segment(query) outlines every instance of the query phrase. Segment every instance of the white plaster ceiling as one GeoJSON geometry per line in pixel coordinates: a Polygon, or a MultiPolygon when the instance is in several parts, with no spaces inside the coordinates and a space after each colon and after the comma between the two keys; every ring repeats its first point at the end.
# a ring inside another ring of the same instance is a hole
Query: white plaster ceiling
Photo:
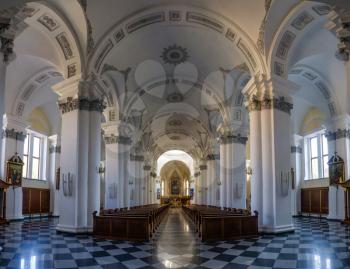
{"type": "Polygon", "coordinates": [[[247,32],[250,36],[252,40],[256,40],[258,36],[259,26],[265,14],[264,5],[264,1],[260,0],[233,0],[222,0],[218,1],[206,0],[169,0],[165,1],[161,0],[140,0],[136,1],[122,0],[103,0],[103,4],[101,6],[101,0],[88,0],[88,6],[87,10],[92,26],[95,40],[98,41],[108,29],[117,22],[137,12],[138,11],[153,7],[168,5],[184,5],[198,7],[212,11],[233,21],[247,32]],[[245,16],[248,12],[250,16],[245,16]]]}

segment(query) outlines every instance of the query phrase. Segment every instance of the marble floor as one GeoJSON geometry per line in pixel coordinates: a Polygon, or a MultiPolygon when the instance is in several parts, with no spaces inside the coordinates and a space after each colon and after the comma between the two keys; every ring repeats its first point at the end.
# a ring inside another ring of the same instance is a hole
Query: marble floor
{"type": "Polygon", "coordinates": [[[154,239],[150,242],[139,243],[96,239],[88,235],[79,235],[57,234],[54,230],[57,220],[36,220],[12,223],[7,226],[0,226],[0,246],[4,248],[0,254],[0,268],[122,268],[269,268],[317,268],[321,269],[344,268],[350,268],[350,228],[337,222],[329,222],[325,220],[302,218],[295,219],[296,232],[277,236],[265,235],[255,239],[244,240],[224,241],[212,243],[201,243],[197,239],[190,222],[180,209],[171,209],[161,225],[154,239]]]}

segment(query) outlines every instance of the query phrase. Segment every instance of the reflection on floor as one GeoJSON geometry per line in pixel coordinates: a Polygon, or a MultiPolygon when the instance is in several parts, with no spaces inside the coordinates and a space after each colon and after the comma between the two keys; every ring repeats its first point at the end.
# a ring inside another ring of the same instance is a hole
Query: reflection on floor
{"type": "Polygon", "coordinates": [[[296,230],[295,234],[286,234],[277,236],[265,235],[253,240],[241,240],[201,244],[196,238],[191,224],[180,209],[171,209],[168,215],[164,220],[154,240],[148,243],[136,243],[121,241],[112,241],[97,239],[83,235],[75,236],[55,233],[55,221],[42,221],[38,220],[12,223],[8,226],[0,226],[0,246],[4,248],[0,255],[0,268],[134,268],[293,268],[350,268],[350,228],[335,222],[330,222],[323,220],[302,218],[295,220],[296,230]]]}

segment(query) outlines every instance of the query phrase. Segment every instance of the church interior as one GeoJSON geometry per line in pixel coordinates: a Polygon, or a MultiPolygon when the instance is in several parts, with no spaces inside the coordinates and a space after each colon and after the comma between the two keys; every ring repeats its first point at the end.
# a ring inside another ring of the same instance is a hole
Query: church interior
{"type": "Polygon", "coordinates": [[[40,269],[55,268],[290,268],[350,268],[350,2],[345,0],[33,0],[0,0],[0,126],[2,133],[0,144],[0,268],[40,269]]]}

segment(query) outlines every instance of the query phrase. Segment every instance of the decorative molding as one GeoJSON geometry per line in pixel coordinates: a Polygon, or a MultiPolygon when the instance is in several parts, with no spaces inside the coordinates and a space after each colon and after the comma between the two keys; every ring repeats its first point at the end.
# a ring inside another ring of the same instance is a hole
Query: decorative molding
{"type": "Polygon", "coordinates": [[[187,49],[177,45],[178,44],[173,44],[175,45],[168,46],[167,48],[163,48],[163,50],[161,56],[160,56],[164,62],[164,63],[168,64],[177,65],[183,63],[187,61],[189,57],[187,50],[187,49]]]}
{"type": "Polygon", "coordinates": [[[59,103],[59,108],[63,114],[76,110],[94,111],[99,112],[103,112],[103,111],[106,107],[105,103],[101,100],[97,99],[93,100],[89,100],[85,98],[81,98],[81,99],[69,97],[66,101],[67,102],[63,102],[59,103]]]}
{"type": "Polygon", "coordinates": [[[291,146],[291,153],[297,153],[302,154],[303,151],[301,146],[291,146]]]}
{"type": "Polygon", "coordinates": [[[67,72],[68,78],[75,76],[77,72],[77,67],[76,63],[74,63],[67,66],[67,72]]]}
{"type": "Polygon", "coordinates": [[[149,165],[144,165],[143,168],[145,171],[150,171],[151,170],[151,166],[149,165]]]}
{"type": "Polygon", "coordinates": [[[62,50],[66,60],[69,60],[73,58],[74,56],[73,51],[67,37],[66,33],[63,32],[56,36],[56,39],[60,46],[62,50]]]}
{"type": "Polygon", "coordinates": [[[208,161],[213,160],[220,160],[220,155],[218,154],[209,154],[208,153],[207,158],[208,161]]]}
{"type": "Polygon", "coordinates": [[[132,161],[143,162],[145,158],[143,157],[145,156],[140,155],[136,155],[130,154],[130,161],[132,161]]]}
{"type": "Polygon", "coordinates": [[[250,112],[254,111],[258,111],[266,109],[275,109],[291,114],[291,110],[293,109],[293,104],[290,103],[286,101],[284,97],[275,98],[271,99],[265,97],[262,101],[261,101],[256,98],[252,98],[249,102],[247,106],[248,111],[250,112]]]}
{"type": "Polygon", "coordinates": [[[350,129],[337,129],[337,130],[333,132],[331,131],[327,131],[325,135],[328,141],[333,141],[344,138],[349,139],[350,139],[350,129]]]}
{"type": "Polygon", "coordinates": [[[207,165],[200,165],[199,168],[201,171],[206,170],[207,170],[207,165]]]}
{"type": "Polygon", "coordinates": [[[61,152],[61,146],[56,146],[58,145],[54,146],[53,145],[49,147],[49,154],[51,154],[55,153],[60,154],[61,152]]]}
{"type": "Polygon", "coordinates": [[[208,27],[217,31],[221,33],[224,31],[224,25],[220,22],[215,19],[202,14],[197,12],[187,12],[187,15],[186,20],[189,22],[197,23],[198,24],[208,27]]]}
{"type": "Polygon", "coordinates": [[[158,12],[156,13],[148,14],[144,16],[138,18],[130,23],[126,25],[127,32],[130,33],[131,33],[139,29],[149,25],[152,24],[161,22],[165,21],[165,13],[163,12],[158,12]]]}
{"type": "Polygon", "coordinates": [[[241,144],[245,145],[248,139],[247,137],[243,137],[239,134],[237,135],[233,135],[229,134],[231,135],[224,135],[219,137],[219,143],[222,144],[241,144]]]}
{"type": "Polygon", "coordinates": [[[10,39],[0,36],[1,45],[0,50],[1,53],[3,53],[3,61],[6,63],[8,63],[10,59],[10,56],[13,52],[14,42],[13,44],[13,39],[10,39]]]}
{"type": "Polygon", "coordinates": [[[306,11],[305,11],[300,14],[292,21],[291,26],[300,31],[302,30],[310,23],[314,20],[314,17],[306,11]]]}
{"type": "Polygon", "coordinates": [[[124,136],[116,136],[112,134],[111,136],[104,136],[105,144],[117,144],[130,145],[132,143],[132,139],[130,137],[124,136]]]}
{"type": "Polygon", "coordinates": [[[26,136],[26,134],[22,132],[19,132],[14,129],[6,129],[2,131],[2,139],[6,138],[10,138],[16,140],[24,142],[23,141],[25,140],[26,136]]]}
{"type": "Polygon", "coordinates": [[[51,32],[55,30],[60,27],[59,23],[54,19],[52,18],[48,15],[46,14],[44,14],[38,18],[37,21],[41,24],[51,32]]]}

